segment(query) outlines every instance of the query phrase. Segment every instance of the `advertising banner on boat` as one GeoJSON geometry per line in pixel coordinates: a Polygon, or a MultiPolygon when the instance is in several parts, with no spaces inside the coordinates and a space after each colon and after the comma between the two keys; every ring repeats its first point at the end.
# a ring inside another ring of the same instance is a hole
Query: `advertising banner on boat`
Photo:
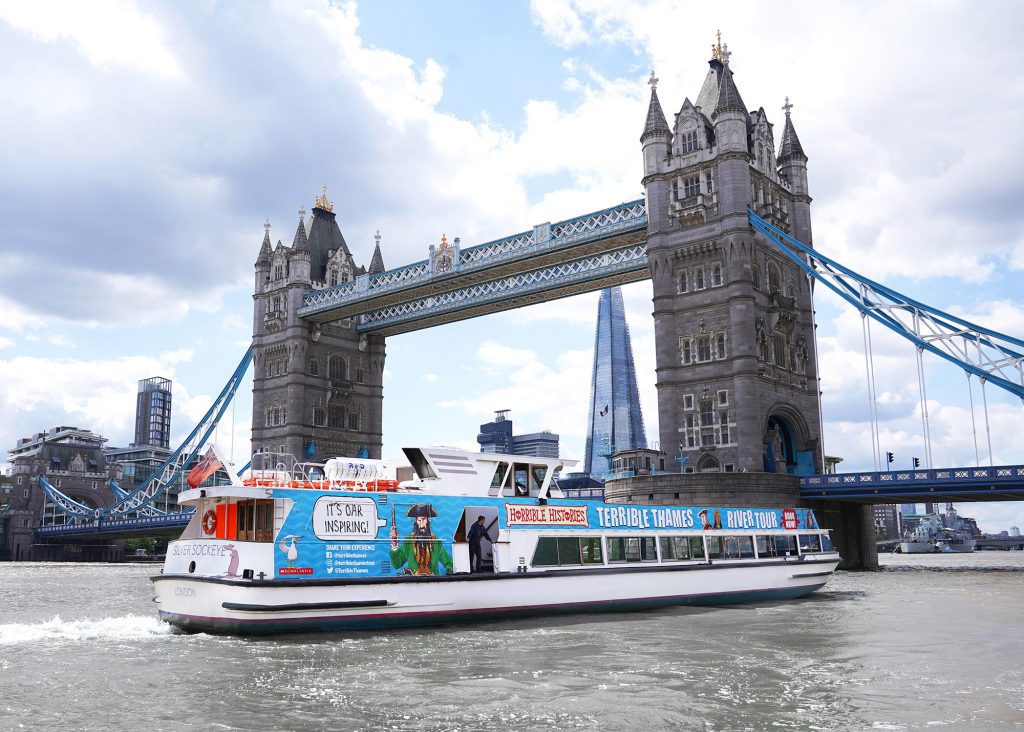
{"type": "Polygon", "coordinates": [[[453,553],[457,542],[464,542],[472,524],[483,515],[489,536],[496,539],[499,530],[588,530],[646,532],[673,530],[705,531],[724,530],[770,531],[818,528],[810,510],[615,505],[586,501],[570,501],[540,504],[536,499],[475,498],[460,496],[419,496],[393,493],[342,494],[331,492],[279,489],[274,498],[290,498],[293,503],[275,540],[275,574],[279,577],[327,578],[348,577],[383,577],[401,575],[440,576],[454,572],[453,553]]]}

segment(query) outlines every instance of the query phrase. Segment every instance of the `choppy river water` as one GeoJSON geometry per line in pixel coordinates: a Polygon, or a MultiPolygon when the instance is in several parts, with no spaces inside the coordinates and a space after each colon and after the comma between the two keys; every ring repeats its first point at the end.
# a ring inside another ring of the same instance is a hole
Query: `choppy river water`
{"type": "Polygon", "coordinates": [[[986,552],[957,556],[884,556],[881,572],[835,574],[825,589],[803,600],[786,603],[518,621],[437,629],[357,633],[256,640],[177,634],[157,621],[148,576],[159,571],[158,565],[0,563],[0,729],[53,730],[645,730],[915,730],[919,729],[990,730],[1024,728],[1024,552],[986,552]]]}

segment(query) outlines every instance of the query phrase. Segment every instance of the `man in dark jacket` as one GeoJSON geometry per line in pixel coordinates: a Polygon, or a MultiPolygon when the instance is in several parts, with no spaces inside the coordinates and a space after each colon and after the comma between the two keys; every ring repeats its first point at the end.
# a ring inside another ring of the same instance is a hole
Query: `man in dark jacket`
{"type": "Polygon", "coordinates": [[[477,520],[471,527],[468,534],[468,539],[470,555],[471,572],[477,572],[481,571],[482,559],[481,540],[484,538],[491,542],[484,525],[485,517],[480,515],[477,520]]]}

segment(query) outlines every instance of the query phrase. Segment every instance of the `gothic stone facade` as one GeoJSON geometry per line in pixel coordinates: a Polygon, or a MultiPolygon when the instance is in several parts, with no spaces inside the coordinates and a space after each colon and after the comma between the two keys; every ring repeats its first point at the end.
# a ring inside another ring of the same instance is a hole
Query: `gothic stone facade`
{"type": "Polygon", "coordinates": [[[685,99],[670,129],[661,107],[653,75],[650,107],[642,141],[649,224],[648,254],[652,271],[661,449],[671,452],[678,446],[688,471],[821,472],[820,417],[810,283],[799,269],[748,225],[748,207],[805,243],[812,243],[806,159],[793,126],[788,103],[782,140],[776,155],[772,126],[763,108],[748,113],[735,85],[727,51],[718,46],[696,103],[685,99]]]}
{"type": "MultiPolygon", "coordinates": [[[[27,561],[34,560],[83,558],[69,550],[82,551],[78,545],[66,547],[67,551],[54,553],[54,548],[41,545],[35,539],[35,529],[44,524],[64,523],[66,516],[48,503],[38,481],[40,474],[70,498],[94,509],[110,505],[116,500],[107,482],[114,476],[104,460],[103,445],[106,439],[89,431],[75,427],[62,426],[22,439],[10,452],[12,467],[10,505],[7,514],[6,545],[1,552],[7,559],[27,561]]],[[[104,551],[90,555],[92,559],[116,560],[121,558],[123,543],[104,540],[104,551]]]]}
{"type": "MultiPolygon", "coordinates": [[[[309,224],[302,210],[291,248],[279,242],[271,249],[268,226],[255,267],[253,342],[254,366],[252,439],[254,451],[289,454],[299,460],[320,462],[340,456],[380,458],[382,439],[382,377],[385,356],[384,339],[373,335],[360,337],[351,318],[321,325],[303,320],[296,314],[310,290],[341,285],[367,273],[366,268],[356,266],[336,221],[332,205],[324,195],[317,198],[309,224]]],[[[383,270],[378,244],[369,271],[383,270]]]]}

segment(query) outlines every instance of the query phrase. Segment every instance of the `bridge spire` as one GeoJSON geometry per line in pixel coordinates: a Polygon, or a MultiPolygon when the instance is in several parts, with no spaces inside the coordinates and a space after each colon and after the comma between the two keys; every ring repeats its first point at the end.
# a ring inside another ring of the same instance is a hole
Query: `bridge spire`
{"type": "Polygon", "coordinates": [[[367,272],[371,275],[383,273],[385,269],[380,247],[381,235],[379,229],[378,229],[374,237],[375,241],[375,247],[367,272]]]}
{"type": "Polygon", "coordinates": [[[785,113],[785,124],[777,160],[780,162],[791,159],[807,163],[807,157],[803,150],[791,119],[791,109],[795,106],[791,104],[787,95],[785,99],[785,103],[782,108],[785,113]]]}
{"type": "Polygon", "coordinates": [[[271,244],[270,235],[271,223],[269,218],[267,218],[264,225],[265,232],[257,259],[255,264],[258,266],[264,263],[269,263],[271,259],[271,244]]]}
{"type": "Polygon", "coordinates": [[[645,127],[640,139],[642,143],[650,137],[657,136],[671,137],[671,131],[668,125],[656,91],[658,80],[652,68],[650,79],[648,81],[651,87],[651,95],[645,127]]]}

